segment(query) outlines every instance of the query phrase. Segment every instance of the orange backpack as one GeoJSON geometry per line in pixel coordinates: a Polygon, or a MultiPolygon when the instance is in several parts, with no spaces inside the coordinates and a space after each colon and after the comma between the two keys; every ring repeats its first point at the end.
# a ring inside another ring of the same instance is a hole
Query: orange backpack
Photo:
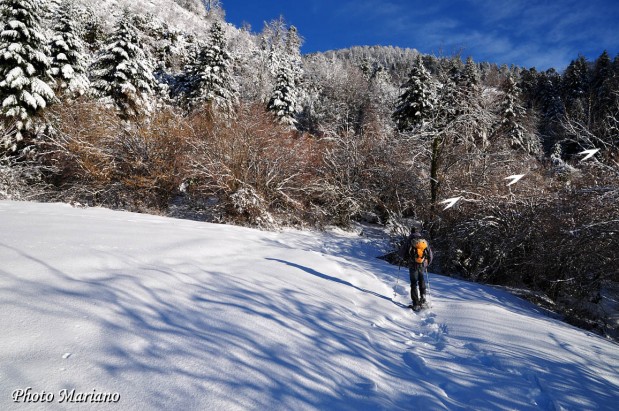
{"type": "Polygon", "coordinates": [[[427,259],[427,252],[428,244],[425,239],[418,239],[411,241],[410,252],[411,257],[415,259],[415,262],[420,264],[424,262],[425,259],[427,259]]]}

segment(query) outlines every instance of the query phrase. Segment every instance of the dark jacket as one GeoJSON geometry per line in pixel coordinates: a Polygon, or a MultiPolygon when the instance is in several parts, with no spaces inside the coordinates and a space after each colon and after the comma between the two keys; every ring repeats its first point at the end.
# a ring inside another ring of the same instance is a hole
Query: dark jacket
{"type": "MultiPolygon", "coordinates": [[[[419,239],[425,239],[420,233],[412,232],[407,238],[402,245],[398,251],[398,256],[400,257],[401,263],[408,266],[412,266],[417,264],[410,254],[410,247],[413,242],[419,239]]],[[[433,259],[433,252],[431,248],[428,240],[426,239],[428,243],[427,252],[427,258],[424,260],[423,265],[426,266],[430,265],[433,259]]]]}

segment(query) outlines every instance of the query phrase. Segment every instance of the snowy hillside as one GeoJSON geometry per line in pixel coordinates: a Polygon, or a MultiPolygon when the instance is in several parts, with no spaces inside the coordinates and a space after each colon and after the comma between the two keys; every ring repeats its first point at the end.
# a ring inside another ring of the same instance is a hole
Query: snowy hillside
{"type": "Polygon", "coordinates": [[[96,409],[295,410],[311,409],[492,410],[614,410],[619,400],[619,347],[599,337],[546,317],[530,304],[492,288],[431,274],[432,308],[417,314],[403,307],[408,301],[407,274],[375,258],[381,252],[372,240],[341,232],[324,234],[290,231],[276,233],[98,209],[76,209],[67,205],[0,202],[0,325],[0,410],[45,409],[92,409],[92,404],[66,404],[68,394],[73,401],[93,399],[97,393],[118,393],[118,404],[97,404],[96,409]],[[45,391],[51,402],[25,405],[11,400],[29,387],[19,401],[45,391]]]}
{"type": "Polygon", "coordinates": [[[205,15],[201,0],[187,0],[179,2],[172,0],[146,0],[142,1],[122,0],[78,0],[76,1],[88,6],[104,21],[111,25],[113,21],[110,16],[117,16],[125,6],[137,14],[151,14],[163,20],[177,28],[192,32],[203,29],[205,25],[204,15],[205,15]],[[184,7],[179,4],[184,4],[184,7]]]}

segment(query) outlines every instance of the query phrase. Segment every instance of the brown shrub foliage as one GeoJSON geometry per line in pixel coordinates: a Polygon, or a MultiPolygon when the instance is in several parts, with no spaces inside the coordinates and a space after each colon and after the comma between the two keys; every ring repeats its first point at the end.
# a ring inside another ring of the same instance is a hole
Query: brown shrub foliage
{"type": "Polygon", "coordinates": [[[146,209],[163,210],[184,177],[189,135],[181,118],[170,110],[160,111],[144,121],[130,125],[118,119],[116,113],[92,102],[75,102],[56,107],[52,119],[54,128],[48,140],[45,161],[54,166],[57,171],[52,181],[61,189],[61,196],[73,201],[127,208],[140,211],[146,209]]]}
{"type": "Polygon", "coordinates": [[[304,196],[314,168],[320,157],[320,145],[309,136],[296,134],[273,122],[271,116],[260,106],[241,107],[235,120],[211,117],[207,112],[194,114],[190,121],[195,134],[193,139],[190,166],[190,192],[202,196],[214,196],[227,215],[242,222],[261,225],[275,224],[273,213],[284,219],[291,218],[300,222],[306,210],[304,196]]]}

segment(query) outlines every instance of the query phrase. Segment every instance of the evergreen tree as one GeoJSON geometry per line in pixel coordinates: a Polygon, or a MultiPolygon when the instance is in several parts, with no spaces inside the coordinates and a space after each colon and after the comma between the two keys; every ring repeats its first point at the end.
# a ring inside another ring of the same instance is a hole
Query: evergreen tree
{"type": "Polygon", "coordinates": [[[509,139],[510,145],[514,148],[519,148],[528,153],[536,153],[539,149],[539,142],[536,137],[529,134],[523,125],[526,113],[520,102],[520,89],[512,76],[508,75],[503,84],[503,98],[500,107],[500,116],[501,122],[499,130],[503,135],[509,139]]]}
{"type": "Polygon", "coordinates": [[[446,102],[439,104],[447,107],[441,109],[447,116],[447,124],[453,132],[453,142],[458,143],[465,143],[470,149],[474,147],[487,146],[487,137],[490,125],[485,114],[486,110],[483,106],[483,100],[479,69],[471,57],[468,57],[465,66],[461,66],[460,59],[454,59],[448,74],[441,93],[446,95],[442,98],[446,102]]]}
{"type": "Polygon", "coordinates": [[[96,95],[114,104],[120,111],[121,116],[125,119],[147,113],[149,109],[150,98],[156,85],[152,72],[152,68],[142,48],[137,30],[131,21],[131,14],[125,9],[115,26],[115,30],[110,40],[92,65],[92,89],[96,95]]]}
{"type": "Polygon", "coordinates": [[[285,52],[286,42],[286,34],[288,30],[285,20],[282,17],[265,24],[263,30],[258,39],[258,47],[253,58],[255,66],[253,70],[253,74],[254,80],[250,92],[254,95],[256,100],[263,101],[267,106],[274,92],[276,85],[275,81],[277,77],[280,65],[283,61],[282,57],[285,52]]]}
{"type": "Polygon", "coordinates": [[[434,120],[436,129],[443,129],[453,122],[463,112],[467,102],[462,91],[463,87],[462,64],[459,58],[454,58],[444,61],[438,75],[441,85],[437,91],[436,115],[434,120]]]}
{"type": "Polygon", "coordinates": [[[14,122],[16,133],[3,137],[1,142],[2,146],[13,151],[17,150],[19,142],[23,140],[23,131],[28,131],[34,129],[34,117],[55,98],[52,88],[47,84],[50,64],[49,54],[44,37],[41,30],[41,23],[40,19],[41,11],[39,0],[0,0],[0,19],[3,23],[3,28],[0,34],[0,101],[2,101],[2,121],[7,128],[14,122]]]}
{"type": "Polygon", "coordinates": [[[395,112],[393,113],[392,117],[400,131],[409,131],[430,118],[435,107],[435,95],[433,82],[428,72],[424,66],[421,55],[418,55],[410,72],[408,81],[403,85],[404,91],[400,96],[397,103],[395,112]]]}
{"type": "Polygon", "coordinates": [[[271,75],[275,77],[279,68],[279,65],[283,62],[281,57],[285,52],[288,28],[284,19],[281,15],[280,18],[272,21],[265,25],[260,41],[261,41],[261,48],[267,57],[267,64],[270,71],[271,75]]]}
{"type": "Polygon", "coordinates": [[[539,113],[540,115],[538,128],[541,134],[544,145],[547,150],[551,149],[555,144],[560,132],[560,124],[564,116],[564,104],[561,98],[561,77],[555,69],[550,69],[543,73],[540,73],[538,86],[539,102],[539,113]]]}
{"type": "MultiPolygon", "coordinates": [[[[461,93],[460,109],[461,113],[467,116],[465,120],[467,123],[477,130],[474,134],[476,139],[480,138],[485,145],[486,141],[487,132],[482,124],[481,118],[485,110],[482,103],[482,88],[480,84],[480,73],[478,67],[474,62],[472,58],[468,57],[464,67],[459,86],[461,93]]],[[[460,133],[464,136],[469,133],[460,133]]]]}
{"type": "Polygon", "coordinates": [[[214,22],[211,27],[209,44],[201,50],[197,59],[189,68],[189,75],[190,89],[188,98],[190,107],[194,107],[205,103],[212,104],[213,108],[221,110],[226,113],[232,113],[238,98],[238,93],[232,75],[231,58],[227,50],[223,26],[218,22],[214,22]]]}
{"type": "Polygon", "coordinates": [[[297,28],[291,25],[287,33],[285,48],[285,54],[290,65],[294,76],[296,80],[300,79],[303,73],[302,64],[302,60],[301,56],[300,49],[302,43],[302,39],[299,34],[297,28]]]}
{"type": "Polygon", "coordinates": [[[81,35],[86,44],[88,50],[92,53],[99,51],[103,46],[106,36],[104,28],[104,24],[100,17],[94,12],[92,8],[87,5],[79,9],[79,17],[78,17],[82,31],[81,35]]]}
{"type": "Polygon", "coordinates": [[[275,72],[275,85],[270,98],[267,104],[267,110],[272,111],[280,122],[292,126],[297,125],[296,116],[299,110],[299,105],[298,101],[299,93],[298,84],[302,73],[300,51],[301,40],[298,34],[296,27],[292,26],[287,31],[283,50],[272,49],[271,59],[275,72]]]}
{"type": "Polygon", "coordinates": [[[591,120],[595,123],[593,127],[598,134],[605,133],[603,122],[614,107],[614,103],[616,100],[616,94],[617,90],[613,90],[612,86],[613,74],[612,62],[608,53],[605,51],[596,59],[592,74],[591,83],[592,102],[591,107],[591,120]]]}
{"type": "Polygon", "coordinates": [[[293,126],[297,123],[295,118],[297,111],[296,89],[294,82],[294,76],[290,66],[286,64],[281,64],[278,70],[276,78],[276,83],[271,97],[267,105],[268,110],[274,113],[278,120],[283,123],[293,126]]]}
{"type": "Polygon", "coordinates": [[[601,88],[606,80],[612,75],[612,63],[609,55],[606,50],[596,59],[593,69],[591,83],[592,81],[592,88],[596,90],[601,88]]]}
{"type": "Polygon", "coordinates": [[[539,74],[535,67],[523,70],[520,75],[519,87],[521,91],[521,94],[524,106],[528,111],[535,108],[537,104],[538,80],[539,74]]]}
{"type": "Polygon", "coordinates": [[[587,60],[583,56],[579,56],[576,60],[572,60],[565,70],[561,79],[561,97],[565,103],[565,107],[568,115],[577,120],[585,120],[587,116],[589,104],[588,103],[589,73],[587,60]]]}
{"type": "Polygon", "coordinates": [[[77,14],[72,0],[65,0],[58,7],[54,16],[54,34],[49,46],[52,58],[51,65],[51,73],[56,83],[57,89],[64,90],[64,92],[74,96],[82,95],[89,88],[89,82],[85,72],[87,67],[83,42],[78,35],[78,31],[76,26],[77,14]]]}
{"type": "Polygon", "coordinates": [[[54,17],[60,7],[63,0],[46,0],[48,1],[42,3],[43,11],[46,15],[46,18],[54,20],[53,19],[54,17]]]}
{"type": "Polygon", "coordinates": [[[466,96],[476,96],[480,91],[480,76],[479,69],[470,55],[467,59],[462,76],[462,87],[464,90],[466,96]]]}

